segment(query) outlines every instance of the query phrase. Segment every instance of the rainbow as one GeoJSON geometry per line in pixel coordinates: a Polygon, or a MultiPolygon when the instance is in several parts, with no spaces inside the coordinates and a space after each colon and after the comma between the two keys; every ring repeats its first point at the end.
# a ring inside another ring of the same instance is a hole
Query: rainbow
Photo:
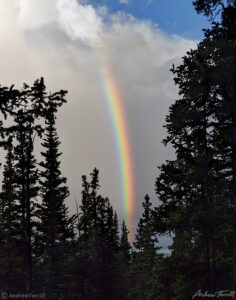
{"type": "Polygon", "coordinates": [[[115,140],[117,152],[119,158],[120,174],[122,190],[123,206],[125,218],[125,221],[129,231],[129,239],[132,241],[134,237],[134,226],[135,204],[134,200],[135,196],[134,189],[134,178],[132,160],[131,150],[130,143],[125,116],[122,104],[122,98],[119,89],[118,85],[106,59],[104,55],[102,55],[98,50],[97,55],[99,63],[99,67],[101,78],[102,86],[106,101],[113,129],[113,133],[115,140]]]}

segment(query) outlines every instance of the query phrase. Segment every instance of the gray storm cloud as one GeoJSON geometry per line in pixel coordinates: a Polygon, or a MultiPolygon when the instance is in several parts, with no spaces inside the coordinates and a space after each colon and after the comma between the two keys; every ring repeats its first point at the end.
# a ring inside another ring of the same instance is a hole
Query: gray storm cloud
{"type": "Polygon", "coordinates": [[[102,51],[108,62],[122,95],[132,148],[136,191],[137,215],[136,222],[140,213],[142,200],[146,193],[151,194],[153,201],[157,203],[154,193],[154,183],[157,172],[157,166],[171,156],[171,150],[163,148],[161,141],[165,134],[163,127],[169,106],[178,96],[169,70],[173,63],[179,63],[181,58],[189,48],[195,47],[196,42],[176,36],[167,36],[154,24],[148,21],[136,19],[121,12],[114,15],[109,15],[105,7],[95,8],[90,5],[84,5],[74,0],[16,0],[8,1],[0,0],[0,59],[1,63],[0,76],[0,84],[7,85],[15,83],[18,88],[25,82],[30,84],[37,78],[44,76],[48,90],[54,91],[62,88],[68,90],[68,102],[62,109],[58,117],[58,132],[62,141],[61,148],[63,152],[62,163],[63,172],[68,179],[71,195],[68,201],[71,211],[74,211],[74,194],[79,201],[81,189],[81,174],[88,174],[95,166],[100,169],[102,193],[110,198],[119,216],[123,218],[121,182],[119,176],[115,145],[109,117],[105,106],[104,95],[102,87],[103,80],[99,71],[100,66],[96,59],[96,51],[102,51]]]}

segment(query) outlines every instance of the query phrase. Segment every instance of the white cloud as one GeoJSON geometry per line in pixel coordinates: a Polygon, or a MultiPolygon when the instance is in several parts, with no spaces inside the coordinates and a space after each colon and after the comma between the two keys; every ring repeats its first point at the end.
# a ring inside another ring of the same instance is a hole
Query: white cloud
{"type": "Polygon", "coordinates": [[[103,26],[101,16],[106,15],[106,8],[101,6],[97,11],[90,5],[84,4],[80,4],[75,0],[33,0],[12,0],[9,5],[5,5],[5,1],[0,0],[0,4],[3,12],[8,13],[11,17],[15,16],[17,22],[21,29],[30,31],[51,25],[56,24],[71,38],[74,40],[79,38],[80,39],[88,41],[96,41],[101,33],[103,26]]]}
{"type": "Polygon", "coordinates": [[[76,2],[76,0],[58,0],[56,5],[59,12],[59,17],[58,22],[72,39],[93,40],[98,39],[99,35],[102,31],[102,22],[101,17],[99,17],[94,8],[90,5],[81,5],[76,2]]]}
{"type": "Polygon", "coordinates": [[[170,155],[170,151],[163,148],[161,141],[165,134],[162,127],[169,105],[173,102],[177,95],[169,69],[173,63],[178,63],[188,49],[195,46],[195,42],[175,36],[167,36],[155,25],[150,22],[137,20],[132,16],[120,13],[109,17],[103,7],[96,11],[91,5],[79,4],[74,0],[14,0],[8,1],[0,0],[0,59],[1,67],[0,72],[1,84],[8,85],[15,83],[19,88],[23,82],[30,83],[40,76],[44,76],[49,90],[68,89],[68,102],[59,114],[58,123],[59,133],[62,140],[63,161],[62,166],[65,174],[68,178],[72,196],[70,206],[74,208],[73,195],[80,195],[80,179],[82,174],[87,173],[95,166],[101,170],[101,185],[105,194],[110,197],[119,214],[122,215],[121,190],[114,138],[109,117],[104,98],[103,88],[104,80],[101,76],[100,70],[101,66],[97,59],[97,51],[101,53],[108,63],[119,88],[122,97],[131,138],[132,151],[136,177],[136,199],[139,211],[141,207],[140,203],[147,192],[152,194],[158,165],[170,155]],[[110,18],[108,22],[104,22],[104,18],[110,18]]]}
{"type": "Polygon", "coordinates": [[[51,22],[57,18],[55,7],[55,1],[53,0],[50,1],[46,0],[19,0],[18,2],[19,8],[19,12],[18,19],[20,23],[21,26],[25,29],[31,29],[36,28],[42,26],[51,22]]]}

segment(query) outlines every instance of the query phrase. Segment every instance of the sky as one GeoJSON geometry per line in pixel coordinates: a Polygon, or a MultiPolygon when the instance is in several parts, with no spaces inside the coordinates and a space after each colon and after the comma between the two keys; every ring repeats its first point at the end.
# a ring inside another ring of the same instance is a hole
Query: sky
{"type": "Polygon", "coordinates": [[[81,193],[81,178],[83,174],[89,175],[93,168],[97,167],[100,172],[101,194],[109,197],[121,222],[124,217],[124,209],[120,171],[120,162],[117,155],[117,140],[112,127],[112,118],[107,105],[102,72],[105,63],[109,69],[110,75],[120,95],[119,100],[123,107],[132,158],[135,196],[135,204],[133,208],[135,215],[133,226],[137,225],[142,209],[141,204],[145,195],[149,194],[154,205],[159,204],[154,189],[155,180],[158,173],[158,166],[166,160],[173,158],[173,150],[169,147],[165,148],[160,141],[167,135],[163,127],[169,106],[178,98],[178,91],[173,82],[173,76],[169,70],[173,64],[181,64],[181,58],[190,48],[194,48],[203,36],[201,29],[207,26],[206,20],[201,16],[197,15],[189,0],[96,0],[14,0],[8,1],[0,0],[0,83],[7,86],[14,84],[19,88],[25,83],[32,84],[34,80],[43,76],[48,90],[53,92],[62,89],[68,90],[67,103],[60,110],[57,121],[58,133],[61,140],[62,164],[63,175],[67,177],[71,195],[67,201],[71,213],[75,212],[75,197],[80,203],[81,193]]]}
{"type": "Polygon", "coordinates": [[[93,0],[91,1],[83,1],[91,3],[95,6],[100,6],[105,5],[110,13],[115,13],[118,11],[122,11],[126,13],[131,15],[140,20],[144,19],[149,20],[158,25],[164,33],[172,35],[175,34],[181,35],[183,37],[193,39],[198,39],[203,36],[200,28],[208,27],[208,23],[205,17],[197,14],[194,10],[191,0],[183,0],[179,1],[173,0],[93,0]]]}

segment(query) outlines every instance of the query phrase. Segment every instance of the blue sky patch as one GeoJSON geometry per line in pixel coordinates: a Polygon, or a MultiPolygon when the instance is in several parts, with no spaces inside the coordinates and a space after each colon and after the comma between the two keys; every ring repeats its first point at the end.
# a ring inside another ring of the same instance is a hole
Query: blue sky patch
{"type": "Polygon", "coordinates": [[[192,4],[192,1],[186,0],[176,1],[178,0],[88,0],[85,2],[92,4],[94,7],[103,5],[107,7],[109,13],[115,13],[119,11],[123,11],[127,13],[131,14],[136,18],[140,20],[150,20],[154,23],[158,24],[159,28],[165,32],[170,35],[176,34],[186,38],[197,40],[203,38],[202,28],[206,28],[210,25],[207,20],[204,16],[197,14],[192,4]]]}

